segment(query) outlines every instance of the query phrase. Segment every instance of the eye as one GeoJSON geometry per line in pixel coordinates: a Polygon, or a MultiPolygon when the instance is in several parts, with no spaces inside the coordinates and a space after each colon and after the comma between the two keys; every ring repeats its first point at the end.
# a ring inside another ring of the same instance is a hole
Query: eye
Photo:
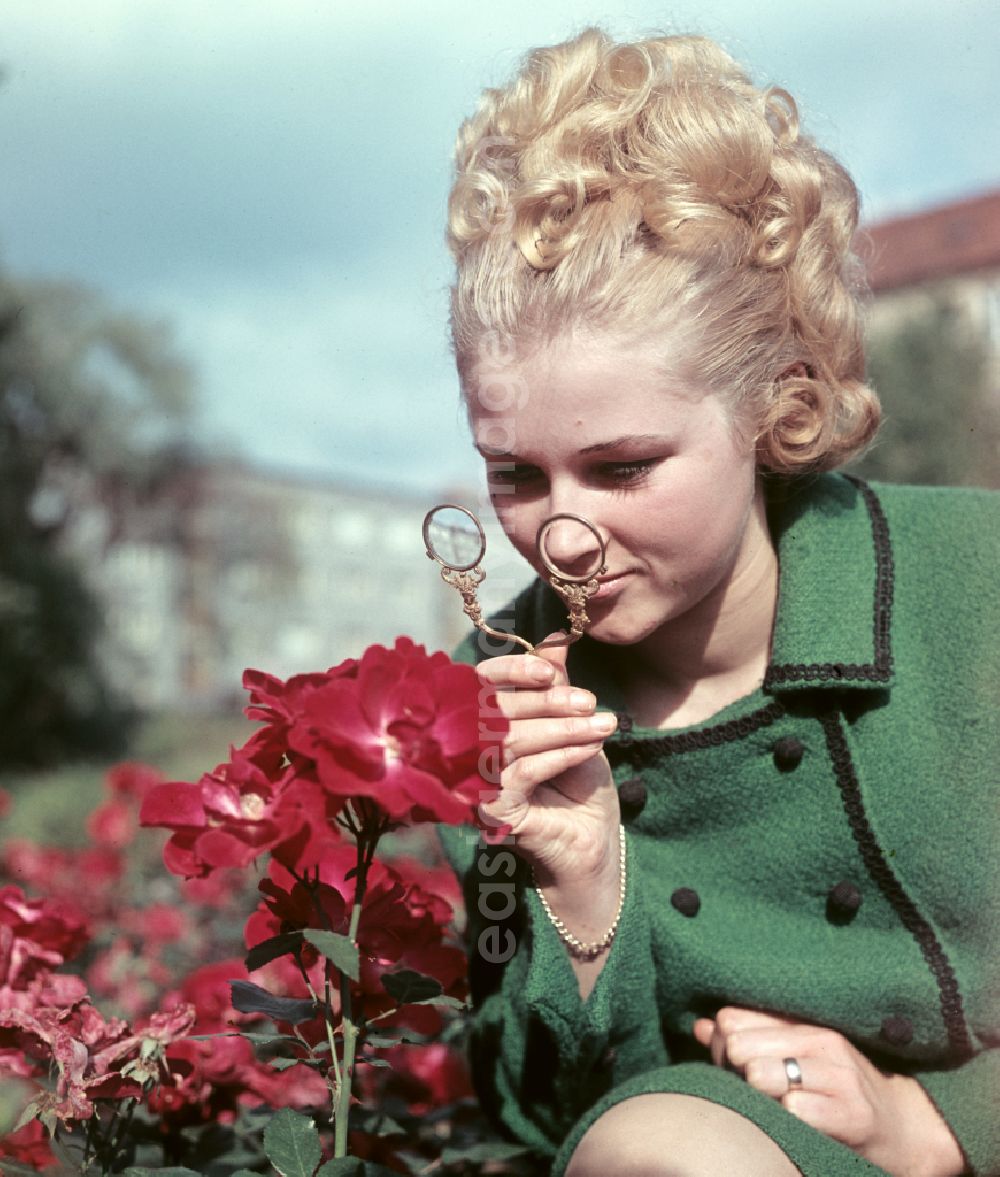
{"type": "Polygon", "coordinates": [[[490,489],[499,488],[518,490],[531,489],[542,482],[544,475],[537,467],[526,464],[490,460],[487,464],[487,478],[490,489]]]}
{"type": "Polygon", "coordinates": [[[638,485],[645,480],[662,459],[658,457],[626,461],[602,463],[597,469],[597,476],[600,481],[618,488],[626,488],[638,485]]]}

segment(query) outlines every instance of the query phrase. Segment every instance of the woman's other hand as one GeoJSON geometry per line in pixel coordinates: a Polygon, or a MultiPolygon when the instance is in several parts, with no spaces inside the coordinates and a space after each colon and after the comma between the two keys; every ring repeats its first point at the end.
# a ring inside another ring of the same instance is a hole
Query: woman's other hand
{"type": "Polygon", "coordinates": [[[780,1101],[792,1114],[819,1131],[843,1143],[895,1177],[960,1177],[966,1166],[957,1141],[925,1091],[913,1078],[881,1072],[838,1031],[744,1008],[725,1007],[713,1019],[701,1018],[694,1025],[694,1037],[711,1051],[713,1063],[739,1072],[751,1086],[780,1101]],[[801,1071],[801,1085],[791,1086],[785,1066],[785,1059],[796,1060],[801,1071]]]}

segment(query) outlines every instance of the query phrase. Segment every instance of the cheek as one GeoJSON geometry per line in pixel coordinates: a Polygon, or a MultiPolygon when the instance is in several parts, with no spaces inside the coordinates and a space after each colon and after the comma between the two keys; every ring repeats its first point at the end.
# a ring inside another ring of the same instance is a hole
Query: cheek
{"type": "Polygon", "coordinates": [[[649,531],[651,541],[678,554],[715,549],[723,554],[739,542],[747,523],[755,495],[756,481],[753,465],[741,454],[706,451],[693,457],[684,472],[661,489],[651,513],[658,532],[649,531]]]}
{"type": "Polygon", "coordinates": [[[518,553],[535,567],[537,563],[535,545],[535,538],[540,521],[537,511],[533,511],[529,505],[512,502],[509,494],[505,495],[502,491],[491,495],[491,501],[495,513],[508,540],[518,553]]]}

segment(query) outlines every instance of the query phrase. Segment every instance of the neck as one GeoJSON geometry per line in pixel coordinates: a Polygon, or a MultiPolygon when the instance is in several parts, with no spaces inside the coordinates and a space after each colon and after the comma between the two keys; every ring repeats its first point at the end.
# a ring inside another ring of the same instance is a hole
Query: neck
{"type": "Polygon", "coordinates": [[[640,725],[666,728],[688,726],[709,718],[723,707],[753,692],[762,682],[770,656],[770,645],[778,592],[778,559],[767,525],[763,492],[758,491],[741,549],[735,557],[731,573],[694,609],[665,625],[636,645],[621,649],[618,660],[619,677],[631,715],[640,725]]]}

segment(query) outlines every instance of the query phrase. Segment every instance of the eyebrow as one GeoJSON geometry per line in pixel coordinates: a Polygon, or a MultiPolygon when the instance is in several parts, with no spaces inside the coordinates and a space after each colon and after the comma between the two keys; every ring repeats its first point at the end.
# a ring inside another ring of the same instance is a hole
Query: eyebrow
{"type": "Polygon", "coordinates": [[[611,451],[631,445],[652,443],[666,445],[670,443],[671,439],[664,435],[656,434],[626,434],[607,441],[596,443],[581,450],[580,453],[586,455],[611,451]]]}
{"type": "MultiPolygon", "coordinates": [[[[595,443],[578,451],[581,456],[614,451],[628,446],[649,444],[664,445],[671,445],[671,438],[660,434],[626,434],[609,440],[595,443]]],[[[516,454],[483,446],[476,442],[474,447],[484,459],[519,461],[516,454]]]]}

